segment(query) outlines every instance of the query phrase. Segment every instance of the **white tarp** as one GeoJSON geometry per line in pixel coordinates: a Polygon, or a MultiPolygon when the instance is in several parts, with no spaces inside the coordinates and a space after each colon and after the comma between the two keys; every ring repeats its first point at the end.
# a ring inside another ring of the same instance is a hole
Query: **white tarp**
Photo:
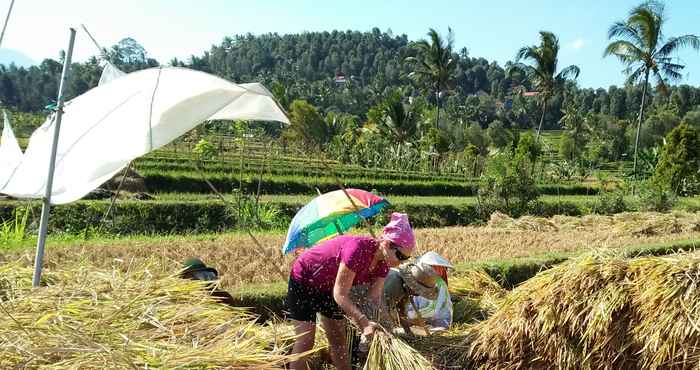
{"type": "MultiPolygon", "coordinates": [[[[6,112],[3,111],[4,116],[5,128],[2,135],[2,139],[0,139],[0,188],[6,184],[16,168],[18,167],[22,160],[23,155],[12,130],[6,112]]],[[[98,86],[109,82],[126,74],[109,62],[107,60],[99,81],[98,86]]]]}
{"type": "MultiPolygon", "coordinates": [[[[268,91],[258,84],[238,85],[212,75],[183,68],[165,67],[132,72],[91,90],[67,103],[64,108],[57,152],[52,197],[52,204],[63,204],[78,200],[123,169],[130,161],[165,145],[208,119],[236,119],[271,120],[288,123],[287,118],[268,91]]],[[[19,198],[41,198],[44,194],[54,123],[53,114],[32,135],[23,159],[8,182],[0,192],[19,198]]]]}
{"type": "Polygon", "coordinates": [[[4,124],[2,134],[0,138],[0,186],[4,185],[10,177],[14,170],[22,160],[23,155],[20,147],[13,132],[7,112],[3,110],[3,116],[4,124]]]}
{"type": "Polygon", "coordinates": [[[105,84],[125,75],[127,74],[116,67],[110,62],[106,61],[105,65],[102,72],[100,79],[98,83],[98,86],[105,84]]]}

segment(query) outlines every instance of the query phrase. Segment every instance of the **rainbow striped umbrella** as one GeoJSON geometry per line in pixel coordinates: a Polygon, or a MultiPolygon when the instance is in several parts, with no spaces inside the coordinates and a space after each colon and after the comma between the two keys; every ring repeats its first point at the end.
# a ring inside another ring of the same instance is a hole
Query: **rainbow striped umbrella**
{"type": "Polygon", "coordinates": [[[376,215],[380,210],[390,204],[387,200],[364,190],[356,189],[345,189],[359,211],[359,213],[342,190],[338,190],[323,194],[315,198],[300,210],[295,216],[291,222],[285,243],[282,249],[283,255],[299,249],[309,248],[318,242],[346,232],[362,220],[376,215]]]}

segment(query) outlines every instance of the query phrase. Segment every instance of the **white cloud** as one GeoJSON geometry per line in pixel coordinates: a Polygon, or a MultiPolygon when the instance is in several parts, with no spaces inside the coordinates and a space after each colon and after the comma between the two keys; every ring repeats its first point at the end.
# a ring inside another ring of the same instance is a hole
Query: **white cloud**
{"type": "Polygon", "coordinates": [[[586,43],[585,42],[582,38],[579,38],[570,43],[570,47],[576,50],[578,50],[584,47],[586,43]]]}

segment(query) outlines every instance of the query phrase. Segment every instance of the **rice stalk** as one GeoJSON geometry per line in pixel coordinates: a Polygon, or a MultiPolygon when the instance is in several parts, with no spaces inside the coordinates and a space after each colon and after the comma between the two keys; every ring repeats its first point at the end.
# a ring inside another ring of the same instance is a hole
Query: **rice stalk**
{"type": "Polygon", "coordinates": [[[382,332],[377,332],[373,337],[369,350],[366,362],[363,369],[366,370],[428,370],[435,369],[429,360],[405,342],[393,336],[388,335],[382,332]]]}

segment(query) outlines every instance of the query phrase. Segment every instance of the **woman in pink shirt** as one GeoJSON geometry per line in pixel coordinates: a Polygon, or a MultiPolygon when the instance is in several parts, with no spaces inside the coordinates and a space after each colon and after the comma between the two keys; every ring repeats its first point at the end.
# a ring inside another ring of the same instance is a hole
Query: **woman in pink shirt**
{"type": "MultiPolygon", "coordinates": [[[[328,339],[332,360],[336,368],[340,370],[350,369],[343,316],[349,316],[362,330],[362,335],[367,337],[372,335],[377,327],[376,323],[369,320],[350,299],[350,290],[353,285],[370,284],[369,299],[379,307],[382,299],[384,282],[390,267],[394,267],[409,259],[415,247],[415,240],[407,214],[393,213],[380,238],[376,239],[362,236],[339,236],[321,243],[304,252],[295,261],[290,275],[287,298],[287,305],[289,316],[294,323],[297,336],[293,349],[294,354],[302,353],[312,349],[315,341],[316,323],[316,314],[321,313],[320,320],[328,339]]],[[[291,370],[307,370],[306,356],[291,363],[291,370]]]]}

